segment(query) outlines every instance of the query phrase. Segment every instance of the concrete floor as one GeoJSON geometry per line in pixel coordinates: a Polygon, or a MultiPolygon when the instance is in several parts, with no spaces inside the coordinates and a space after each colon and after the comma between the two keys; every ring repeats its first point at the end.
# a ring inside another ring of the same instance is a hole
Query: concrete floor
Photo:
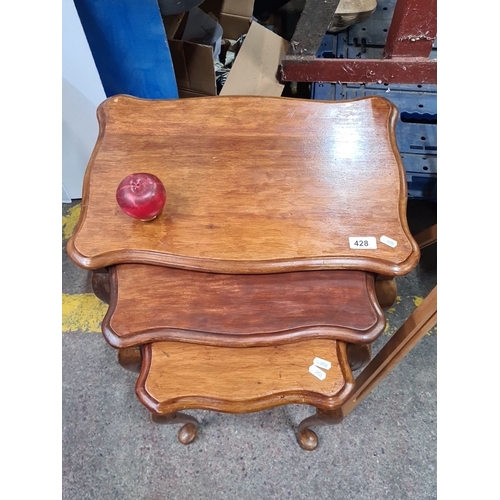
{"type": "MultiPolygon", "coordinates": [[[[91,295],[90,273],[76,267],[67,257],[64,246],[78,216],[79,200],[62,206],[63,220],[62,286],[63,297],[62,374],[63,379],[62,490],[64,500],[152,500],[217,499],[244,500],[299,499],[380,500],[424,500],[437,498],[436,459],[436,371],[437,327],[431,330],[383,382],[340,425],[315,428],[321,442],[314,452],[303,451],[296,442],[295,431],[299,422],[314,411],[310,406],[293,405],[246,415],[233,415],[202,411],[188,411],[201,421],[198,439],[187,447],[177,441],[178,426],[162,426],[153,424],[145,407],[137,400],[134,390],[136,375],[120,367],[116,360],[116,351],[106,343],[99,330],[99,323],[106,306],[91,295]]],[[[421,263],[411,274],[398,279],[399,302],[388,314],[388,329],[373,345],[375,354],[419,302],[436,284],[436,246],[423,249],[421,263]]],[[[436,222],[436,204],[410,199],[408,210],[410,228],[416,233],[436,222]]]]}

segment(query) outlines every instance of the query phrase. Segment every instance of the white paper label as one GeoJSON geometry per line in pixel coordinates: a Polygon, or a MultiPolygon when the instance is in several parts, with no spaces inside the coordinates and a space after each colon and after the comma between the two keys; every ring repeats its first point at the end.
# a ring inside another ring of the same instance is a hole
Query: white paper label
{"type": "Polygon", "coordinates": [[[351,249],[357,249],[361,250],[366,249],[377,249],[377,242],[375,237],[359,236],[361,237],[349,237],[349,245],[351,249]]]}
{"type": "Polygon", "coordinates": [[[380,237],[380,242],[385,244],[391,247],[391,248],[395,248],[397,245],[397,241],[396,241],[391,238],[387,236],[384,235],[380,237]]]}
{"type": "Polygon", "coordinates": [[[313,375],[320,380],[324,380],[326,377],[326,373],[324,372],[316,366],[315,365],[311,365],[309,368],[309,372],[313,375]]]}
{"type": "Polygon", "coordinates": [[[328,370],[331,368],[331,362],[328,361],[318,357],[315,357],[313,361],[313,365],[318,366],[316,367],[322,368],[328,370]]]}

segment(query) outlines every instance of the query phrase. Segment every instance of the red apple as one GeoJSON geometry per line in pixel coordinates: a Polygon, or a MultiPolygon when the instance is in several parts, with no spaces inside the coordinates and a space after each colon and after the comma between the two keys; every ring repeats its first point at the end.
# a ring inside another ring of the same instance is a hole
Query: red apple
{"type": "Polygon", "coordinates": [[[133,173],[124,178],[120,183],[116,192],[116,199],[119,206],[124,212],[131,217],[145,221],[153,220],[162,210],[166,201],[166,190],[163,184],[159,178],[152,174],[146,173],[133,173]]]}

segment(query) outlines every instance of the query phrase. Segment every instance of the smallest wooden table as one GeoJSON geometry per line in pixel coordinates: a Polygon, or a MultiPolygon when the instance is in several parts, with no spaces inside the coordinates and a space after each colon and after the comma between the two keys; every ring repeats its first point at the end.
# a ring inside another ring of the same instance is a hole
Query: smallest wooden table
{"type": "Polygon", "coordinates": [[[317,415],[304,420],[298,427],[298,440],[303,449],[315,449],[318,439],[309,426],[339,421],[338,409],[353,390],[352,368],[366,362],[370,343],[380,335],[386,323],[382,309],[395,299],[394,277],[411,271],[419,260],[419,250],[406,223],[406,180],[393,133],[398,110],[384,98],[369,98],[335,103],[278,98],[226,97],[155,102],[115,95],[99,107],[100,135],[85,176],[80,220],[66,250],[77,265],[93,271],[96,294],[111,304],[102,325],[105,339],[118,350],[122,365],[138,367],[137,395],[156,421],[184,423],[178,438],[185,444],[196,438],[197,421],[178,411],[193,408],[242,413],[294,402],[315,406],[317,415]],[[149,172],[161,178],[167,189],[167,203],[162,213],[152,222],[135,221],[121,212],[115,201],[115,190],[122,178],[137,171],[149,172]],[[315,357],[327,361],[331,366],[312,374],[315,357]]]}
{"type": "MultiPolygon", "coordinates": [[[[202,409],[234,413],[248,413],[287,404],[308,404],[330,414],[344,403],[354,387],[354,379],[348,364],[345,343],[332,340],[318,339],[301,341],[291,344],[248,348],[244,349],[208,346],[174,342],[155,342],[144,347],[142,369],[136,385],[136,392],[141,402],[152,411],[153,422],[185,422],[178,435],[181,442],[187,444],[195,439],[198,426],[197,420],[178,411],[188,409],[202,409]],[[307,371],[317,356],[330,361],[331,367],[326,373],[326,378],[322,381],[307,371]]],[[[300,428],[297,436],[300,445],[305,449],[314,449],[317,444],[317,437],[308,427],[300,428]]]]}

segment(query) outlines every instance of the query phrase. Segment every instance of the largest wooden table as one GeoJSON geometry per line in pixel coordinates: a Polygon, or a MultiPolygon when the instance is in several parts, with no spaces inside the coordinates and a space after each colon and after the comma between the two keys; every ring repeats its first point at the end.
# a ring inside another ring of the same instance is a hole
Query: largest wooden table
{"type": "MultiPolygon", "coordinates": [[[[189,443],[196,437],[197,421],[177,411],[189,407],[241,413],[289,403],[313,404],[323,421],[335,421],[335,411],[353,389],[352,367],[383,330],[386,322],[381,306],[388,306],[396,296],[392,278],[412,271],[419,259],[419,251],[406,222],[407,186],[394,132],[397,110],[390,101],[377,97],[341,102],[324,102],[282,98],[228,97],[151,101],[119,95],[108,99],[98,108],[99,137],[84,177],[81,218],[66,248],[74,263],[94,272],[94,291],[111,305],[103,322],[103,335],[120,353],[124,366],[135,352],[140,372],[135,392],[157,420],[186,423],[179,434],[180,442],[189,443]],[[122,178],[133,172],[149,172],[160,178],[167,188],[167,201],[162,213],[154,221],[144,222],[127,217],[116,204],[115,191],[122,178]],[[328,360],[333,364],[322,381],[307,370],[316,356],[328,360]]],[[[318,439],[306,426],[299,426],[299,444],[313,450],[318,439]]]]}

